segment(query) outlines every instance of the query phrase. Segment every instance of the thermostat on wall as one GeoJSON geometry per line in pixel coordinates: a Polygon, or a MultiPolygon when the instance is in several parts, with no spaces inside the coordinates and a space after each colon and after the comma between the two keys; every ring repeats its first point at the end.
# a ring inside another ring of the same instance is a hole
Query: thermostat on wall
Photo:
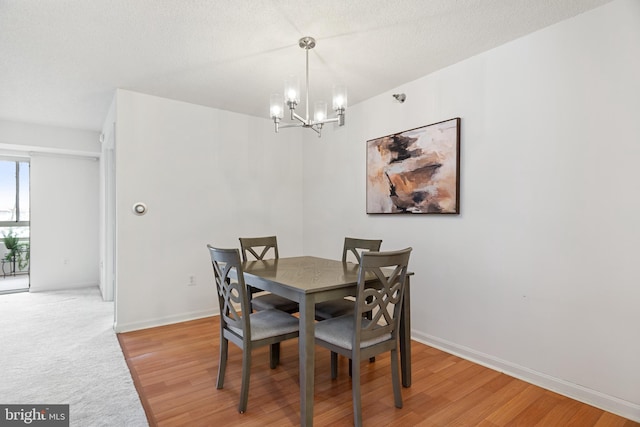
{"type": "Polygon", "coordinates": [[[133,205],[133,212],[137,215],[144,215],[147,211],[147,205],[141,202],[138,202],[133,205]]]}

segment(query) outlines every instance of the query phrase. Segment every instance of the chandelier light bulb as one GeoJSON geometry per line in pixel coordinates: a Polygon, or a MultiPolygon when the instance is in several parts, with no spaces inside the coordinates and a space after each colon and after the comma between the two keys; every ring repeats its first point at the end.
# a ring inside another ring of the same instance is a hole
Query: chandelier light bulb
{"type": "Polygon", "coordinates": [[[333,107],[334,111],[344,110],[347,106],[347,91],[345,86],[334,86],[333,91],[333,107]]]}
{"type": "Polygon", "coordinates": [[[300,97],[299,82],[297,76],[289,76],[285,81],[285,86],[284,93],[285,99],[288,104],[295,104],[297,105],[300,101],[300,97]]]}
{"type": "Polygon", "coordinates": [[[283,107],[284,103],[282,95],[278,93],[273,93],[270,98],[270,117],[275,120],[278,120],[283,118],[284,111],[283,107]]]}
{"type": "Polygon", "coordinates": [[[316,122],[320,122],[326,119],[327,117],[327,104],[323,101],[318,101],[315,103],[314,112],[314,121],[316,122]]]}

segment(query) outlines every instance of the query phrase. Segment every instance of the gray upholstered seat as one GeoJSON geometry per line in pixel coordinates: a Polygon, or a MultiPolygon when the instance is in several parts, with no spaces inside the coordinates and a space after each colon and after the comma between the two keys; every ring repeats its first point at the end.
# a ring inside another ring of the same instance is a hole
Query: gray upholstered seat
{"type": "Polygon", "coordinates": [[[354,425],[362,426],[362,413],[360,383],[360,361],[390,350],[393,389],[395,407],[402,408],[402,401],[398,362],[398,333],[406,280],[407,270],[411,248],[398,251],[386,252],[367,252],[362,254],[358,276],[356,301],[353,314],[318,322],[315,329],[316,344],[331,349],[331,377],[337,378],[337,353],[347,357],[352,360],[352,387],[354,414],[354,425]],[[366,313],[371,313],[371,320],[365,317],[366,313]]]}
{"type": "Polygon", "coordinates": [[[352,313],[354,309],[354,304],[353,300],[345,299],[336,299],[338,300],[333,300],[317,303],[315,309],[315,314],[316,320],[325,320],[333,318],[352,313]]]}
{"type": "MultiPolygon", "coordinates": [[[[249,289],[250,306],[252,310],[260,311],[264,310],[275,309],[290,313],[294,313],[299,310],[297,302],[288,299],[280,296],[265,292],[260,289],[249,284],[248,291],[249,289]]],[[[279,258],[277,240],[276,236],[266,236],[268,237],[240,238],[240,242],[242,254],[242,260],[246,262],[249,258],[249,253],[255,260],[263,260],[268,254],[272,253],[274,259],[279,258]]]]}
{"type": "MultiPolygon", "coordinates": [[[[265,339],[274,336],[287,334],[298,331],[299,327],[299,320],[291,315],[275,309],[272,309],[251,313],[250,317],[251,339],[254,341],[265,339]]],[[[241,337],[243,337],[243,329],[232,326],[229,326],[230,329],[241,337]]]]}
{"type": "MultiPolygon", "coordinates": [[[[375,251],[379,251],[382,241],[383,240],[364,239],[345,237],[342,256],[342,261],[345,262],[352,260],[359,264],[361,256],[359,250],[375,251]]],[[[354,307],[353,301],[349,299],[340,299],[323,302],[316,304],[316,309],[315,316],[317,320],[324,320],[329,319],[347,314],[353,313],[354,307]]]]}
{"type": "Polygon", "coordinates": [[[253,294],[251,298],[251,306],[253,310],[258,311],[273,309],[277,309],[289,313],[293,313],[298,312],[299,308],[297,303],[288,299],[271,293],[267,293],[249,285],[250,290],[253,294]],[[262,293],[256,296],[255,293],[262,293]]]}
{"type": "MultiPolygon", "coordinates": [[[[331,344],[350,350],[352,350],[355,325],[353,315],[346,315],[320,322],[316,328],[315,336],[319,339],[331,344]]],[[[361,342],[361,348],[369,347],[392,338],[390,333],[386,333],[361,342]]],[[[367,327],[371,320],[367,319],[363,319],[363,328],[367,327]]]]}
{"type": "Polygon", "coordinates": [[[228,352],[228,340],[241,347],[243,353],[242,366],[242,379],[239,405],[238,409],[240,413],[245,412],[247,406],[251,363],[251,355],[253,348],[270,345],[270,365],[273,370],[279,363],[279,343],[287,339],[297,338],[299,320],[287,313],[276,310],[267,310],[251,314],[247,287],[245,283],[240,255],[238,249],[220,249],[207,245],[210,255],[213,268],[220,311],[220,346],[218,374],[216,388],[223,388],[228,352]]]}

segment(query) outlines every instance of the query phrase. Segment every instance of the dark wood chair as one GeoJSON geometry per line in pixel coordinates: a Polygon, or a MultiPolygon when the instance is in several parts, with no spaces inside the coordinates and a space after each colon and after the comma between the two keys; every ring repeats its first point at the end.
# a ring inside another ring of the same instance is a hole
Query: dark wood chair
{"type": "MultiPolygon", "coordinates": [[[[271,259],[275,259],[279,258],[277,240],[276,236],[269,236],[265,237],[239,238],[240,242],[243,262],[249,261],[249,254],[256,260],[271,259]]],[[[265,292],[263,290],[248,284],[250,306],[252,310],[260,311],[270,309],[277,309],[289,313],[294,313],[299,310],[298,303],[277,295],[265,292]],[[259,292],[261,295],[254,295],[259,292]]]]}
{"type": "Polygon", "coordinates": [[[240,397],[238,412],[244,413],[247,407],[250,377],[252,349],[267,345],[271,345],[270,360],[270,368],[275,369],[279,363],[279,351],[275,350],[281,341],[298,337],[299,323],[298,319],[287,313],[278,310],[272,309],[251,313],[247,288],[245,282],[239,251],[235,249],[220,249],[207,245],[210,255],[213,268],[220,311],[220,341],[219,364],[216,388],[223,389],[228,353],[228,341],[232,342],[242,349],[242,377],[240,397]],[[231,273],[235,270],[236,280],[231,273]]]}
{"type": "MultiPolygon", "coordinates": [[[[381,246],[383,240],[364,239],[345,237],[342,256],[342,262],[354,261],[359,264],[362,251],[371,251],[378,252],[381,246]]],[[[317,320],[324,320],[352,313],[354,309],[353,301],[348,299],[341,299],[323,302],[316,304],[316,309],[315,316],[317,320]]]]}
{"type": "Polygon", "coordinates": [[[360,382],[360,362],[371,357],[389,351],[391,355],[391,367],[394,401],[396,408],[402,408],[401,388],[398,361],[398,333],[408,265],[411,249],[387,252],[367,252],[362,254],[359,268],[355,308],[354,313],[322,321],[317,323],[315,331],[316,344],[331,350],[331,379],[337,378],[337,353],[346,356],[353,362],[352,389],[355,426],[362,426],[362,412],[360,382]],[[383,268],[393,269],[390,275],[383,272],[383,268]],[[365,317],[365,313],[373,313],[371,320],[365,317]]]}

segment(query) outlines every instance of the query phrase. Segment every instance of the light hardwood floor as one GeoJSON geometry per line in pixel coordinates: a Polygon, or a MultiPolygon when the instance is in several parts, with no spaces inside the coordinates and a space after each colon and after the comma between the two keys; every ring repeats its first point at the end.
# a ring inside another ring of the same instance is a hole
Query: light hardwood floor
{"type": "MultiPolygon", "coordinates": [[[[223,390],[216,390],[215,385],[218,364],[219,330],[218,316],[189,322],[120,334],[119,339],[151,426],[292,426],[299,425],[298,353],[297,339],[282,343],[280,365],[274,370],[269,369],[268,347],[254,350],[247,413],[237,413],[240,392],[241,350],[233,344],[229,344],[229,358],[223,390]]],[[[377,357],[374,363],[363,363],[361,379],[362,383],[363,423],[367,426],[521,426],[632,427],[640,424],[521,381],[417,342],[413,341],[413,387],[401,389],[405,406],[401,409],[394,408],[388,354],[377,357]]],[[[318,347],[316,357],[314,426],[352,426],[351,388],[346,359],[340,357],[339,378],[331,381],[329,352],[318,347]]]]}

